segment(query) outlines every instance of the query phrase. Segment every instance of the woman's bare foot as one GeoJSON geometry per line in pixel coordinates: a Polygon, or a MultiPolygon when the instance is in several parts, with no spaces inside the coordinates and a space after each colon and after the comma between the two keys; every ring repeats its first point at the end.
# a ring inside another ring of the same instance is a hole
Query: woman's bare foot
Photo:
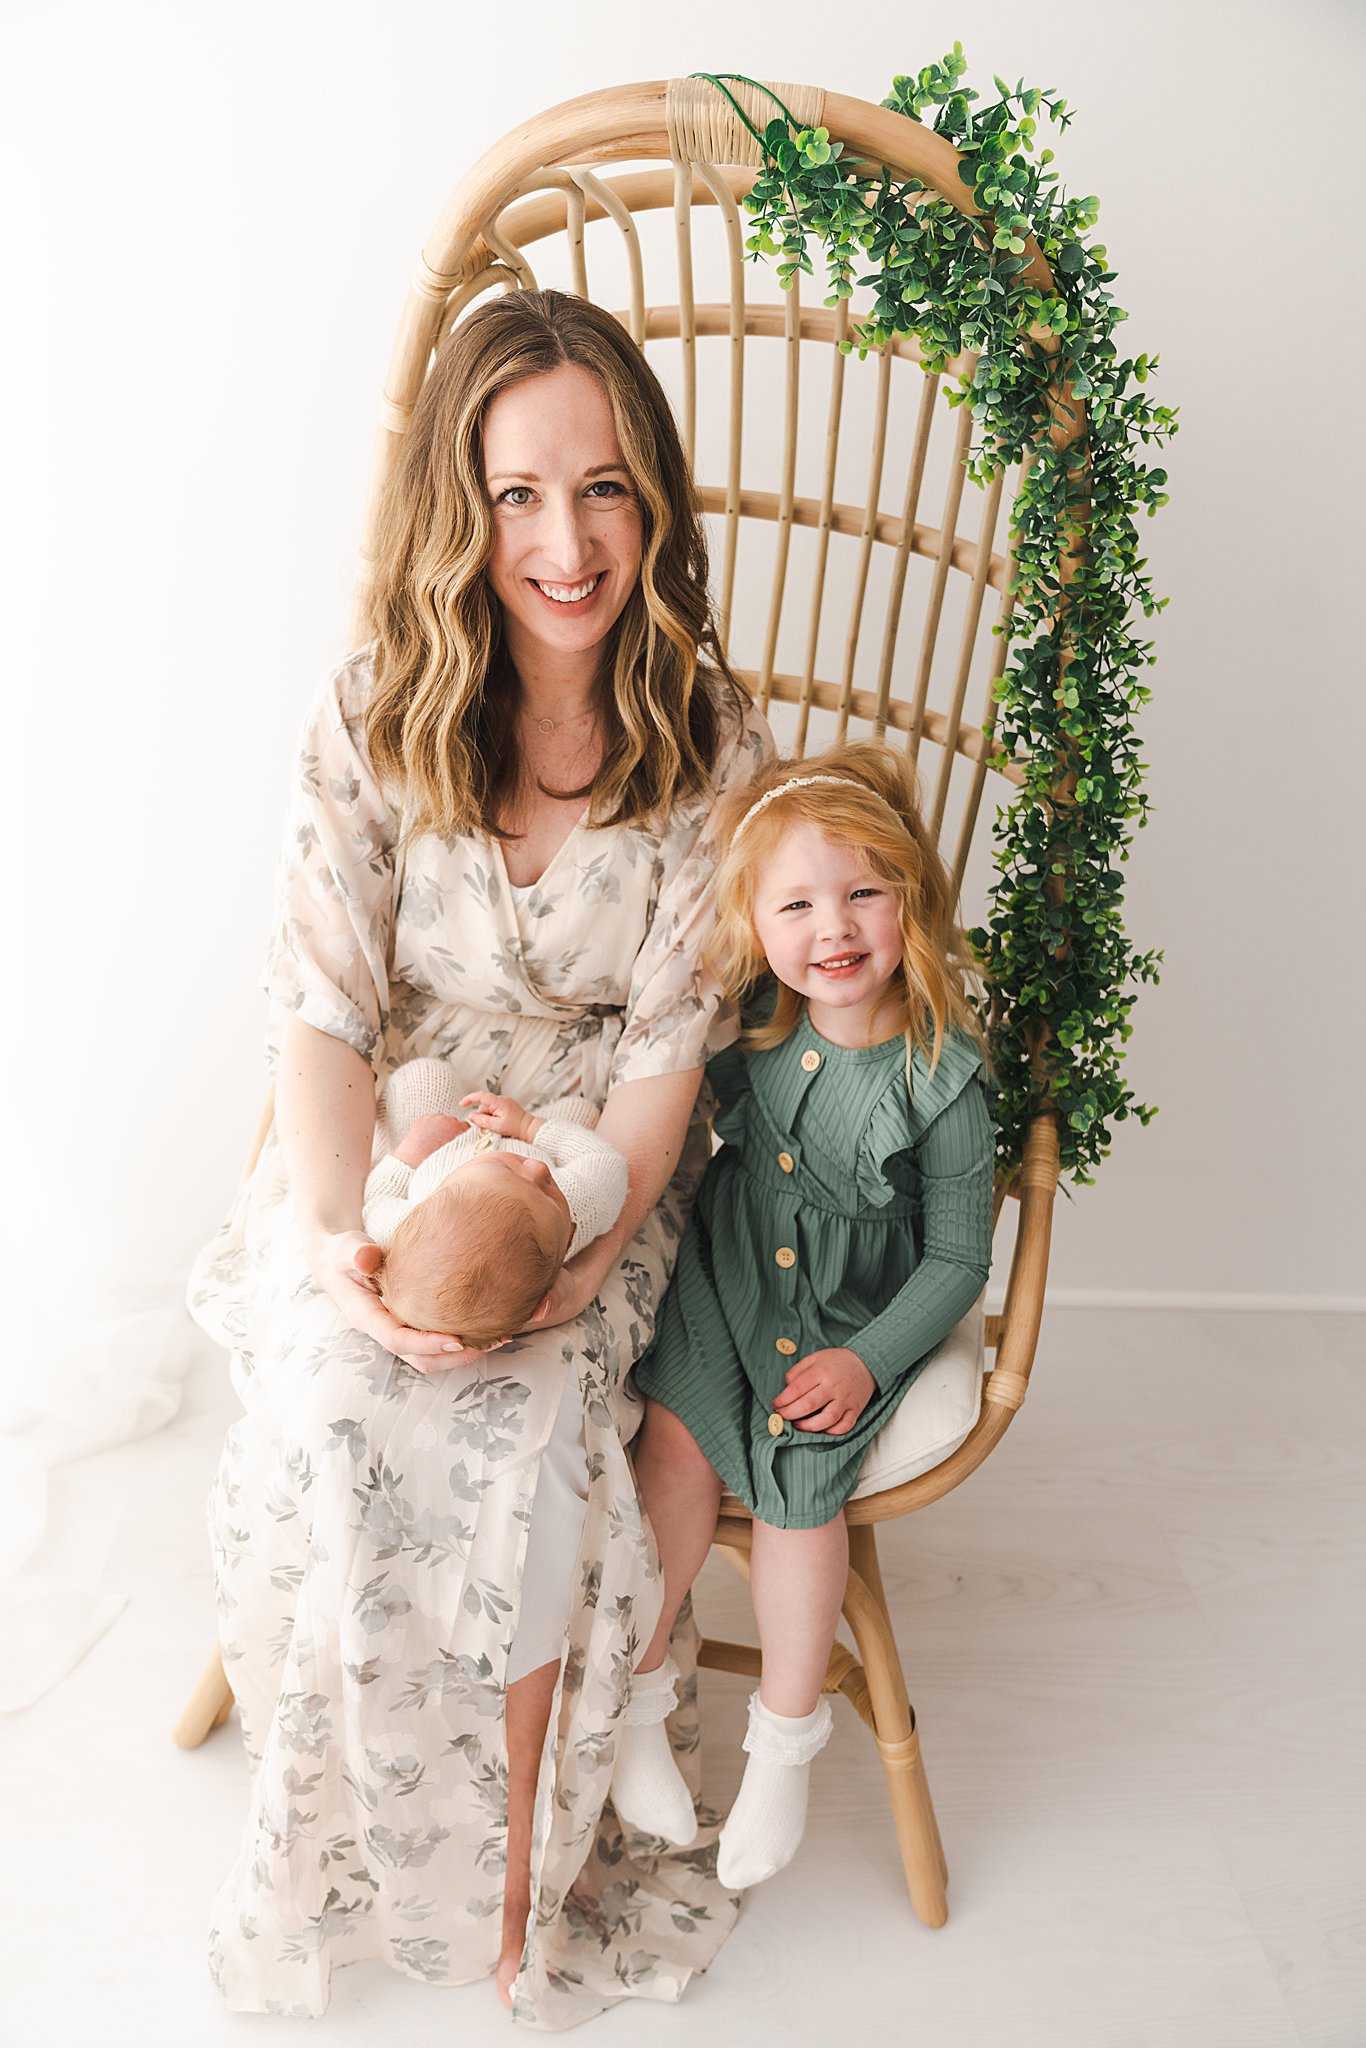
{"type": "Polygon", "coordinates": [[[496,1969],[495,1980],[498,1997],[505,2007],[511,2010],[513,2001],[512,1987],[518,1972],[524,1941],[524,1928],[509,1937],[505,1925],[504,1942],[496,1969]]]}
{"type": "Polygon", "coordinates": [[[538,1767],[547,1728],[552,1697],[559,1670],[558,1662],[549,1662],[509,1685],[506,1697],[506,1729],[509,1770],[508,1832],[501,1947],[494,1980],[501,2002],[511,2010],[513,1983],[519,1969],[531,1906],[531,1838],[538,1767]]]}

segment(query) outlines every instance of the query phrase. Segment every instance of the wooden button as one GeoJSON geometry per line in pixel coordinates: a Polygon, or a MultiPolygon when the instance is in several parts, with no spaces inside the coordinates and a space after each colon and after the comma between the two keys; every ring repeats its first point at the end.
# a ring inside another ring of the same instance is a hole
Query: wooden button
{"type": "Polygon", "coordinates": [[[784,1428],[783,1418],[775,1413],[770,1415],[768,1423],[768,1429],[771,1436],[775,1438],[782,1435],[784,1428]]]}
{"type": "Polygon", "coordinates": [[[821,1066],[821,1054],[812,1047],[802,1054],[800,1062],[801,1067],[808,1073],[814,1072],[821,1066]]]}
{"type": "Polygon", "coordinates": [[[780,1151],[778,1155],[778,1162],[784,1173],[790,1173],[794,1170],[795,1162],[792,1155],[786,1151],[780,1151]]]}
{"type": "Polygon", "coordinates": [[[779,1353],[788,1357],[795,1355],[798,1345],[788,1337],[782,1337],[776,1340],[776,1348],[779,1353]]]}
{"type": "Polygon", "coordinates": [[[775,1253],[775,1261],[781,1268],[788,1269],[794,1266],[796,1262],[796,1253],[791,1247],[781,1246],[775,1253]]]}

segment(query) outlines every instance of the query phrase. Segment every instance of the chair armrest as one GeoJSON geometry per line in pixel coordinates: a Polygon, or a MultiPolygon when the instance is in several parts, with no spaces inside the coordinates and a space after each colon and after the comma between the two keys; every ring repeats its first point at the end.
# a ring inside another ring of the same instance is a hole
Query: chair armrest
{"type": "Polygon", "coordinates": [[[1056,1111],[1043,1111],[1031,1121],[1021,1166],[1003,1192],[1015,1195],[1020,1203],[1020,1217],[1002,1315],[991,1319],[998,1342],[996,1367],[984,1377],[982,1409],[969,1435],[950,1456],[917,1477],[887,1491],[847,1502],[845,1513],[849,1525],[896,1519],[944,1496],[977,1468],[1000,1440],[1025,1398],[1043,1312],[1051,1236],[1052,1208],[1060,1174],[1056,1111]]]}

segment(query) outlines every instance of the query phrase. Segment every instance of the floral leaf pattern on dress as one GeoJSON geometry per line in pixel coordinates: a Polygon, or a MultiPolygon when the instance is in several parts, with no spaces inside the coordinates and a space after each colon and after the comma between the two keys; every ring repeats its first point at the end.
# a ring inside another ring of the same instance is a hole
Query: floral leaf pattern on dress
{"type": "MultiPolygon", "coordinates": [[[[574,1596],[555,1707],[556,1743],[537,1790],[531,1927],[514,1993],[516,2018],[539,2028],[567,2028],[626,1995],[674,2000],[725,1938],[738,1904],[715,1880],[715,1817],[703,1810],[697,1845],[683,1853],[620,1826],[606,1797],[627,1674],[660,1609],[660,1567],[624,1448],[641,1412],[629,1370],[647,1343],[708,1149],[696,1119],[672,1183],[592,1305],[576,1323],[522,1338],[462,1370],[420,1376],[350,1329],[308,1277],[274,1133],[219,1232],[196,1260],[188,1292],[196,1317],[226,1348],[244,1414],[229,1432],[208,1513],[223,1650],[255,1776],[240,1850],[216,1901],[209,1965],[232,2008],[314,2018],[325,2010],[332,1967],[368,1954],[425,1983],[459,1983],[492,1971],[498,1953],[507,1832],[506,1673],[539,1458],[569,1372],[583,1390],[589,1499],[579,1557],[565,1560],[574,1596]]],[[[615,1084],[693,1068],[734,1038],[736,1023],[700,975],[716,846],[708,838],[709,799],[680,805],[662,828],[576,829],[529,898],[513,899],[493,846],[417,835],[400,852],[401,818],[365,760],[361,718],[372,675],[363,653],[331,677],[306,721],[278,879],[278,914],[266,961],[272,1063],[281,1021],[292,1014],[354,1047],[380,1079],[404,1060],[434,1054],[452,1061],[464,1088],[513,1093],[534,1109],[570,1093],[601,1103],[615,1084]]],[[[669,1735],[694,1794],[699,1786],[694,1625],[686,1604],[672,1646],[684,1675],[669,1735]]],[[[748,780],[773,747],[761,717],[731,720],[713,778],[718,791],[748,780]]]]}

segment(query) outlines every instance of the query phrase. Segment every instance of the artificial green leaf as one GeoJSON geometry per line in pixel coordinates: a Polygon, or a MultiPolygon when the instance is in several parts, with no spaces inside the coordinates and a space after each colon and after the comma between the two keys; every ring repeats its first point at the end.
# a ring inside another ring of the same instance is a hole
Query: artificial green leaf
{"type": "Polygon", "coordinates": [[[1107,1118],[1153,1116],[1118,1084],[1119,1047],[1130,1036],[1128,983],[1157,979],[1158,954],[1136,955],[1119,929],[1120,864],[1128,860],[1121,819],[1147,820],[1130,717],[1150,694],[1135,678],[1156,657],[1128,622],[1163,610],[1135,544],[1135,514],[1166,504],[1166,470],[1147,469],[1137,452],[1177,432],[1177,413],[1139,395],[1158,358],[1120,359],[1113,334],[1127,316],[1108,291],[1116,279],[1103,244],[1086,245],[1100,202],[1064,196],[1051,147],[1032,155],[1039,108],[1063,131],[1071,124],[1067,102],[1052,91],[996,80],[999,101],[985,106],[966,84],[961,44],[937,63],[895,78],[886,106],[933,123],[959,150],[959,178],[989,215],[974,221],[912,179],[849,160],[823,129],[799,130],[776,116],[765,128],[765,160],[744,205],[754,224],[746,253],[773,261],[783,290],[812,269],[802,222],[824,248],[831,308],[853,294],[852,249],[868,251],[873,317],[855,321],[841,351],[863,357],[896,334],[916,333],[924,369],[941,374],[960,349],[977,354],[977,375],[947,379],[943,396],[974,416],[966,473],[977,484],[1028,457],[1010,514],[1012,614],[992,624],[1009,656],[990,693],[1000,716],[990,762],[1022,775],[1021,801],[997,808],[991,919],[971,936],[994,991],[993,1050],[1001,1075],[998,1163],[1015,1165],[1031,1110],[1051,1101],[1060,1110],[1060,1163],[1079,1186],[1108,1148],[1107,1118]],[[1067,290],[1040,293],[1022,259],[1032,233],[1067,290]],[[1075,770],[1071,801],[1049,803],[1059,753],[1075,770]],[[1068,534],[1087,536],[1069,573],[1064,604],[1058,552],[1068,534]],[[1040,900],[1047,876],[1065,881],[1065,904],[1040,900]],[[1030,1022],[1046,1027],[1040,1070],[1030,1054],[1030,1022]],[[1086,433],[1057,446],[1058,425],[1080,423],[1086,402],[1086,433]],[[1027,331],[1034,326],[1057,337],[1052,359],[1027,331]],[[1060,620],[1066,620],[1068,663],[1060,666],[1060,620]]]}

